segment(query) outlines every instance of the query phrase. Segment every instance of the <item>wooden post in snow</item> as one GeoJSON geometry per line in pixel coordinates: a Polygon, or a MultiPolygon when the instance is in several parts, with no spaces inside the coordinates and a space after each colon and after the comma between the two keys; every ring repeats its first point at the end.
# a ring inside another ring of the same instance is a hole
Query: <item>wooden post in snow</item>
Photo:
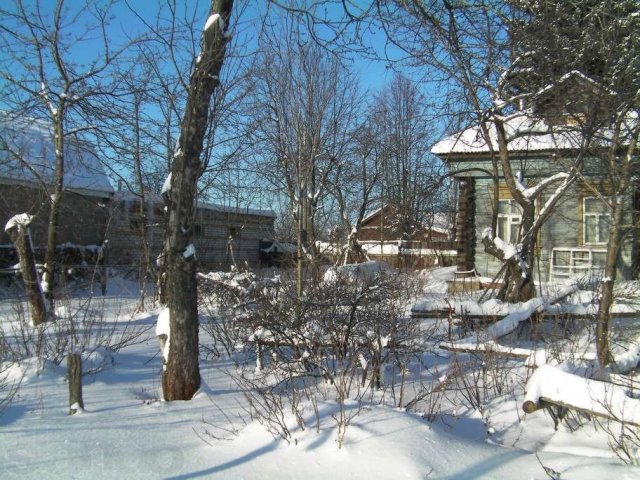
{"type": "Polygon", "coordinates": [[[82,394],[82,361],[80,353],[73,352],[69,352],[67,356],[68,377],[69,389],[69,415],[73,415],[83,410],[84,406],[82,394]]]}

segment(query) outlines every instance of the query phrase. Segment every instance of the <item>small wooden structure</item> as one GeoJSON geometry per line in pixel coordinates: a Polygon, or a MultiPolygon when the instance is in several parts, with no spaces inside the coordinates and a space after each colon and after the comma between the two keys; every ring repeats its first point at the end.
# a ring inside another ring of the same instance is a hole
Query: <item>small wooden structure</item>
{"type": "MultiPolygon", "coordinates": [[[[275,234],[274,229],[275,213],[270,210],[228,207],[202,202],[197,205],[193,239],[198,263],[206,269],[221,270],[228,270],[232,265],[256,267],[261,264],[261,248],[265,246],[264,240],[273,240],[275,234]]],[[[155,259],[161,253],[163,246],[165,222],[164,203],[158,195],[147,193],[144,211],[141,207],[140,197],[129,192],[120,191],[115,194],[112,203],[112,221],[106,234],[110,247],[110,261],[112,265],[132,266],[139,264],[142,253],[140,246],[142,235],[146,235],[152,258],[155,259]],[[144,234],[141,228],[142,223],[146,224],[146,230],[144,234]]]]}

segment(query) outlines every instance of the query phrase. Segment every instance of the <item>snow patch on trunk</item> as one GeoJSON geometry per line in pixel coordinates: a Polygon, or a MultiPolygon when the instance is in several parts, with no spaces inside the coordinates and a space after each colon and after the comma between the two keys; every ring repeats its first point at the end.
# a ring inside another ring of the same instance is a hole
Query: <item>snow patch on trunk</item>
{"type": "Polygon", "coordinates": [[[163,369],[166,370],[166,365],[168,362],[169,356],[170,334],[170,315],[169,308],[165,308],[159,313],[156,326],[156,335],[159,339],[162,354],[164,361],[163,369]]]}
{"type": "Polygon", "coordinates": [[[187,246],[182,254],[185,259],[188,259],[195,256],[196,252],[195,246],[192,243],[187,246]]]}
{"type": "Polygon", "coordinates": [[[170,191],[171,189],[171,183],[172,173],[170,172],[164,182],[162,187],[161,194],[164,194],[170,191]]]}
{"type": "Polygon", "coordinates": [[[204,27],[204,31],[206,31],[210,28],[215,24],[218,24],[218,27],[221,32],[224,28],[224,21],[220,15],[216,13],[217,14],[212,14],[207,20],[204,27]]]}

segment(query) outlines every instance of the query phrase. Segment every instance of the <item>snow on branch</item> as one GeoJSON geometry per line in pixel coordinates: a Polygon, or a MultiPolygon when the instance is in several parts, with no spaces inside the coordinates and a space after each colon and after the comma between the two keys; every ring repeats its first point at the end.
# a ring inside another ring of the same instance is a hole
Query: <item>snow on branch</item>
{"type": "Polygon", "coordinates": [[[615,354],[614,357],[615,370],[619,373],[624,373],[629,372],[637,368],[640,364],[640,337],[638,337],[631,344],[625,352],[619,354],[615,354]]]}
{"type": "Polygon", "coordinates": [[[14,216],[8,221],[5,227],[5,231],[7,232],[13,228],[18,227],[26,227],[32,222],[33,216],[26,213],[22,213],[14,216]]]}
{"type": "Polygon", "coordinates": [[[525,351],[514,352],[506,347],[499,346],[495,341],[515,330],[520,322],[527,320],[536,312],[541,313],[545,311],[549,306],[560,301],[578,290],[578,283],[572,283],[560,290],[556,296],[550,298],[540,297],[536,297],[521,304],[510,313],[502,319],[490,325],[486,330],[455,342],[449,342],[439,345],[448,350],[461,350],[468,351],[472,349],[475,351],[491,351],[503,353],[509,352],[517,356],[525,356],[525,351]]]}
{"type": "Polygon", "coordinates": [[[560,198],[574,180],[577,178],[573,175],[565,173],[559,173],[544,180],[546,186],[555,181],[563,177],[562,183],[558,186],[554,192],[547,200],[540,210],[535,221],[537,222],[543,221],[547,215],[553,208],[560,198]]]}
{"type": "Polygon", "coordinates": [[[523,196],[529,200],[537,198],[544,190],[548,186],[553,183],[562,180],[566,180],[570,178],[570,174],[565,172],[560,172],[548,177],[543,179],[536,185],[532,187],[526,188],[519,178],[515,178],[516,182],[516,186],[523,196]]]}
{"type": "Polygon", "coordinates": [[[489,253],[504,261],[508,261],[512,259],[518,266],[524,279],[528,276],[529,267],[527,263],[521,255],[522,248],[522,244],[512,244],[505,241],[498,237],[493,237],[490,228],[484,228],[482,235],[482,242],[485,246],[485,250],[489,253]]]}

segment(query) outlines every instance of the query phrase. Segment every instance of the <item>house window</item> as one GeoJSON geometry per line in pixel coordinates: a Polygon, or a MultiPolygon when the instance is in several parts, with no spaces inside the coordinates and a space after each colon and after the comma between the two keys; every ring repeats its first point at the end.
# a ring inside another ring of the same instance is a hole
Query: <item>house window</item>
{"type": "Polygon", "coordinates": [[[566,248],[554,248],[552,253],[551,278],[567,278],[578,275],[592,274],[603,271],[606,259],[606,250],[597,250],[574,248],[576,249],[566,248]]]}
{"type": "Polygon", "coordinates": [[[199,237],[203,236],[204,232],[204,229],[202,225],[198,224],[194,224],[193,227],[194,237],[199,237]]]}
{"type": "Polygon", "coordinates": [[[595,197],[585,197],[583,200],[583,238],[584,244],[603,244],[607,243],[609,234],[610,214],[605,204],[599,199],[595,197]]]}
{"type": "Polygon", "coordinates": [[[498,200],[498,207],[497,232],[498,237],[510,243],[517,243],[518,237],[522,215],[520,206],[513,200],[498,200]]]}

